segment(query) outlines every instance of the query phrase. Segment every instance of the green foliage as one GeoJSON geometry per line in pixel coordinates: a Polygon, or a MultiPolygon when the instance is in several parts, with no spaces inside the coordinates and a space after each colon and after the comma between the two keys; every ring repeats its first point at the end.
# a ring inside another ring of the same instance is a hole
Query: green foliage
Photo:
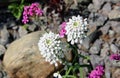
{"type": "Polygon", "coordinates": [[[13,3],[8,6],[8,8],[14,16],[18,19],[20,19],[20,17],[21,17],[24,6],[24,0],[21,0],[20,4],[16,3],[13,3]]]}
{"type": "Polygon", "coordinates": [[[90,57],[88,56],[84,56],[80,54],[79,55],[77,49],[79,48],[75,45],[71,45],[72,51],[73,49],[74,56],[73,60],[70,64],[70,62],[66,62],[65,65],[65,69],[64,67],[65,72],[64,75],[61,76],[64,78],[85,78],[85,73],[84,68],[88,68],[89,70],[90,66],[89,64],[79,64],[78,60],[79,58],[83,58],[83,59],[88,61],[89,59],[90,61],[90,57]],[[79,75],[78,76],[78,74],[79,74],[79,75]]]}

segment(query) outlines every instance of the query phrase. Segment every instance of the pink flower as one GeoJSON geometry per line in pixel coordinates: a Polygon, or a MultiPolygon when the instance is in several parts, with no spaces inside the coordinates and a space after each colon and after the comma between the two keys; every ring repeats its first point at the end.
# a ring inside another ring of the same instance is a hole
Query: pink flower
{"type": "Polygon", "coordinates": [[[36,15],[37,15],[41,16],[43,13],[43,12],[39,7],[39,3],[33,3],[29,6],[26,6],[24,7],[23,16],[22,22],[25,24],[28,22],[29,22],[29,17],[36,15]]]}
{"type": "Polygon", "coordinates": [[[120,60],[120,54],[112,54],[111,56],[110,54],[110,59],[113,60],[120,60]]]}
{"type": "Polygon", "coordinates": [[[59,26],[61,26],[60,33],[59,34],[62,39],[64,37],[66,32],[65,28],[66,26],[66,22],[64,22],[59,26]]]}
{"type": "Polygon", "coordinates": [[[101,78],[104,73],[104,67],[102,65],[98,65],[93,71],[92,70],[88,77],[89,78],[101,78]]]}

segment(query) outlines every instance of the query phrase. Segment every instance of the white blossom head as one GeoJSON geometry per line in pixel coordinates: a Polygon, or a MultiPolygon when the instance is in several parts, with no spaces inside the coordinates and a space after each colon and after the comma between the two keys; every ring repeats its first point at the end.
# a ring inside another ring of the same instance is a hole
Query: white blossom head
{"type": "Polygon", "coordinates": [[[57,72],[55,73],[53,73],[53,77],[56,78],[62,78],[62,76],[57,72]]]}
{"type": "Polygon", "coordinates": [[[83,19],[82,17],[78,15],[76,18],[76,16],[72,16],[72,19],[68,19],[70,20],[67,22],[65,27],[66,33],[65,33],[67,37],[67,41],[70,42],[72,43],[70,44],[78,43],[82,43],[83,40],[86,36],[87,27],[88,23],[87,25],[87,19],[83,19]]]}
{"type": "Polygon", "coordinates": [[[40,38],[40,39],[38,43],[38,46],[42,56],[44,57],[47,62],[50,62],[50,64],[55,64],[53,65],[58,66],[58,62],[61,63],[62,63],[62,60],[60,59],[64,58],[64,56],[63,51],[61,47],[62,41],[61,43],[59,35],[51,32],[47,33],[46,33],[41,37],[40,38]]]}

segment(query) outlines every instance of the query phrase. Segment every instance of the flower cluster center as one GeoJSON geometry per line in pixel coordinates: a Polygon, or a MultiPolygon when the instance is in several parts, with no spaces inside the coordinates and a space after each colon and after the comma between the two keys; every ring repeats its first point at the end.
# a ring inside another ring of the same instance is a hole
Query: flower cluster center
{"type": "Polygon", "coordinates": [[[79,23],[78,21],[75,21],[73,24],[74,27],[78,27],[79,23]]]}

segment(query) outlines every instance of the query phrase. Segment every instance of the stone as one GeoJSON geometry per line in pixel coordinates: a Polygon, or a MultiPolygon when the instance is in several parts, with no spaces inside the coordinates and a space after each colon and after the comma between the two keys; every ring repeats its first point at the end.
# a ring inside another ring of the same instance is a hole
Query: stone
{"type": "Polygon", "coordinates": [[[30,31],[34,31],[36,27],[36,25],[29,25],[28,28],[30,31]]]}
{"type": "Polygon", "coordinates": [[[39,51],[37,43],[38,43],[40,36],[46,32],[44,31],[39,31],[32,33],[22,37],[22,38],[19,39],[10,44],[10,45],[5,53],[3,61],[5,71],[7,72],[10,77],[11,78],[50,78],[50,75],[54,73],[56,71],[62,68],[62,66],[60,63],[57,68],[56,66],[55,68],[55,66],[50,64],[50,63],[45,61],[45,60],[40,53],[40,51],[39,51]]]}
{"type": "Polygon", "coordinates": [[[107,2],[117,3],[120,2],[120,0],[104,0],[107,2]]]}
{"type": "Polygon", "coordinates": [[[95,12],[94,5],[92,3],[88,5],[88,10],[91,12],[95,12]]]}
{"type": "Polygon", "coordinates": [[[90,39],[88,37],[84,39],[83,42],[85,44],[82,44],[84,48],[85,47],[87,49],[89,49],[90,45],[90,39]]]}
{"type": "Polygon", "coordinates": [[[92,0],[92,1],[94,5],[94,9],[98,10],[101,9],[102,6],[105,1],[106,0],[92,0]]]}
{"type": "Polygon", "coordinates": [[[110,46],[110,50],[114,53],[116,53],[120,50],[119,49],[115,44],[111,44],[110,46]]]}
{"type": "Polygon", "coordinates": [[[104,63],[104,61],[100,56],[96,55],[90,55],[90,61],[94,69],[97,65],[103,65],[104,63]]]}
{"type": "Polygon", "coordinates": [[[6,27],[7,26],[3,26],[3,27],[0,31],[0,36],[1,36],[0,40],[0,44],[5,45],[8,43],[9,43],[9,36],[10,36],[8,31],[6,27]]]}
{"type": "Polygon", "coordinates": [[[13,31],[13,36],[14,40],[21,38],[20,37],[18,31],[14,30],[13,31]]]}
{"type": "Polygon", "coordinates": [[[93,45],[90,49],[90,53],[93,54],[98,54],[100,51],[102,43],[103,43],[102,40],[96,40],[93,45]]]}
{"type": "Polygon", "coordinates": [[[111,64],[108,56],[104,58],[105,66],[105,78],[111,78],[111,71],[110,73],[111,64]]]}
{"type": "Polygon", "coordinates": [[[119,47],[120,45],[120,37],[118,37],[116,42],[119,47]]]}
{"type": "Polygon", "coordinates": [[[108,16],[108,15],[111,10],[112,9],[111,4],[112,3],[108,2],[103,6],[102,11],[102,13],[108,16]]]}
{"type": "Polygon", "coordinates": [[[120,67],[120,61],[116,60],[111,60],[111,63],[113,67],[120,67]]]}
{"type": "Polygon", "coordinates": [[[109,55],[109,52],[110,48],[108,43],[106,41],[103,45],[103,48],[101,49],[100,56],[104,58],[109,55]]]}
{"type": "Polygon", "coordinates": [[[17,30],[18,28],[18,26],[13,26],[12,28],[13,30],[17,30]]]}
{"type": "Polygon", "coordinates": [[[120,34],[120,22],[112,21],[111,24],[112,29],[116,32],[114,33],[120,34]]]}
{"type": "Polygon", "coordinates": [[[115,31],[111,30],[109,30],[109,37],[111,38],[115,36],[115,31]]]}
{"type": "Polygon", "coordinates": [[[106,21],[108,18],[108,17],[102,14],[98,13],[91,13],[89,16],[88,21],[89,19],[89,25],[92,26],[103,26],[106,21]]]}
{"type": "Polygon", "coordinates": [[[110,23],[108,21],[104,26],[99,29],[101,30],[103,35],[107,34],[109,30],[110,26],[110,23]]]}
{"type": "Polygon", "coordinates": [[[6,50],[4,46],[2,45],[0,45],[0,56],[4,54],[6,50]]]}
{"type": "Polygon", "coordinates": [[[120,68],[116,68],[114,72],[112,74],[112,78],[120,78],[120,68]]]}
{"type": "Polygon", "coordinates": [[[19,33],[20,38],[21,37],[26,35],[28,33],[26,29],[24,27],[20,26],[19,27],[18,31],[19,33]]]}
{"type": "Polygon", "coordinates": [[[108,13],[109,19],[116,19],[120,18],[120,9],[116,9],[111,11],[110,11],[109,15],[108,13]]]}

